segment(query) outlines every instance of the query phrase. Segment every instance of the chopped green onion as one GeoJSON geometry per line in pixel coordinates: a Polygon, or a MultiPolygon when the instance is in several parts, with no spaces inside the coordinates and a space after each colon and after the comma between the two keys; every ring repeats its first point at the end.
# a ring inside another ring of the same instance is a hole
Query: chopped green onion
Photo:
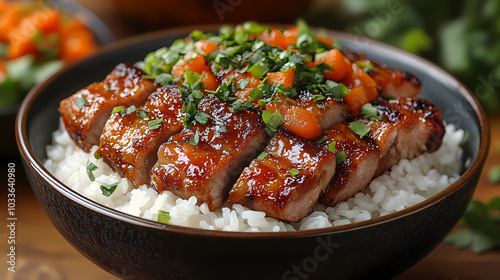
{"type": "Polygon", "coordinates": [[[86,172],[90,181],[93,182],[95,181],[95,177],[93,173],[98,167],[92,163],[90,162],[88,162],[86,168],[86,172]]]}
{"type": "Polygon", "coordinates": [[[104,196],[108,197],[112,195],[116,189],[119,183],[120,182],[117,182],[107,186],[101,185],[100,188],[101,191],[104,196]]]}
{"type": "Polygon", "coordinates": [[[328,139],[328,136],[326,135],[321,138],[317,140],[316,139],[316,143],[320,144],[324,142],[328,139]]]}
{"type": "Polygon", "coordinates": [[[83,95],[81,97],[75,100],[75,102],[74,102],[78,109],[79,110],[80,110],[85,106],[90,103],[88,103],[88,102],[83,95]]]}
{"type": "Polygon", "coordinates": [[[157,221],[161,223],[168,224],[171,218],[170,213],[165,211],[159,210],[158,212],[158,216],[157,221]]]}
{"type": "Polygon", "coordinates": [[[113,114],[121,112],[121,111],[126,109],[125,108],[124,106],[115,106],[112,110],[111,114],[113,114]]]}
{"type": "Polygon", "coordinates": [[[344,161],[345,161],[346,157],[347,157],[345,153],[342,151],[336,154],[336,163],[340,163],[344,161]]]}
{"type": "Polygon", "coordinates": [[[103,155],[101,154],[94,154],[94,158],[98,160],[99,159],[103,157],[103,155]]]}
{"type": "Polygon", "coordinates": [[[293,168],[293,169],[288,170],[288,171],[291,176],[295,176],[299,174],[300,172],[296,169],[293,168]]]}
{"type": "Polygon", "coordinates": [[[335,153],[336,146],[336,142],[335,140],[333,141],[329,144],[329,148],[328,146],[330,152],[335,153]]]}
{"type": "Polygon", "coordinates": [[[269,154],[267,152],[263,151],[262,154],[261,152],[257,158],[258,160],[262,160],[269,154]]]}

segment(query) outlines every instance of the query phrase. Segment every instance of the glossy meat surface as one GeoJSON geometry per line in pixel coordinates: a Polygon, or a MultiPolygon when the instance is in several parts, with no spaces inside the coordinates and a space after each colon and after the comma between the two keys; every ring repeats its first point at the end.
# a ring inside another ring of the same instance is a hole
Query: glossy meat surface
{"type": "Polygon", "coordinates": [[[74,94],[60,102],[59,111],[61,114],[67,130],[72,138],[84,151],[88,152],[94,144],[98,146],[103,127],[114,107],[120,105],[127,107],[131,105],[139,106],[144,103],[147,98],[157,87],[153,82],[142,78],[144,73],[139,69],[129,64],[122,64],[116,66],[108,76],[101,82],[96,82],[80,90],[74,94]],[[82,97],[88,102],[79,109],[77,104],[82,101],[82,97]]]}
{"type": "Polygon", "coordinates": [[[330,96],[325,96],[325,99],[316,101],[313,100],[314,93],[307,91],[300,91],[297,101],[297,105],[310,111],[315,115],[318,120],[322,130],[326,130],[330,128],[337,123],[341,122],[347,119],[349,115],[349,108],[348,104],[344,101],[338,101],[330,96]]]}
{"type": "MultiPolygon", "coordinates": [[[[387,94],[391,96],[402,98],[411,97],[416,97],[420,93],[421,83],[417,77],[407,72],[400,70],[390,68],[385,65],[381,65],[374,61],[370,61],[370,63],[373,67],[374,71],[370,71],[369,74],[376,83],[378,91],[381,93],[387,94]]],[[[357,53],[345,51],[343,52],[352,63],[366,61],[365,53],[357,53]]]]}
{"type": "Polygon", "coordinates": [[[168,190],[183,198],[196,197],[199,203],[205,202],[212,211],[218,208],[223,202],[230,188],[234,183],[245,166],[260,153],[268,139],[268,135],[265,130],[264,125],[259,115],[252,111],[241,111],[234,113],[230,111],[231,104],[221,101],[213,95],[209,94],[198,104],[198,108],[211,116],[208,123],[204,125],[195,122],[190,129],[185,129],[180,133],[174,136],[167,142],[161,145],[158,154],[158,162],[153,168],[151,175],[151,184],[158,191],[168,190]],[[197,134],[199,141],[194,143],[197,134]]]}
{"type": "Polygon", "coordinates": [[[323,193],[335,171],[335,155],[328,150],[328,146],[305,139],[283,129],[275,134],[264,150],[268,154],[262,159],[257,158],[244,170],[229,195],[228,202],[232,204],[241,204],[254,210],[263,211],[269,216],[276,218],[295,222],[300,220],[305,216],[310,213],[319,196],[323,193]]]}
{"type": "Polygon", "coordinates": [[[411,159],[424,152],[433,152],[441,146],[444,129],[440,113],[434,106],[427,101],[417,98],[403,98],[399,100],[391,100],[379,99],[378,114],[384,117],[380,120],[376,119],[367,119],[357,118],[361,121],[371,130],[362,138],[352,133],[345,123],[335,126],[333,131],[326,132],[338,140],[338,151],[343,151],[347,158],[337,165],[337,171],[330,184],[328,191],[320,198],[320,202],[327,206],[332,206],[353,196],[358,192],[363,190],[374,177],[379,175],[396,164],[402,159],[411,159]]]}
{"type": "Polygon", "coordinates": [[[104,126],[103,133],[100,140],[100,145],[96,153],[102,155],[104,161],[110,165],[113,169],[130,180],[137,186],[150,183],[150,173],[151,169],[157,160],[157,152],[160,145],[165,142],[173,135],[178,133],[182,130],[183,126],[181,119],[182,102],[180,92],[176,87],[161,87],[151,94],[144,106],[137,108],[138,110],[143,111],[148,114],[146,118],[139,117],[136,111],[123,116],[119,113],[112,114],[104,126]],[[150,122],[161,119],[164,121],[156,128],[150,128],[150,122]]]}
{"type": "Polygon", "coordinates": [[[362,139],[355,133],[351,129],[347,123],[340,123],[325,132],[328,137],[328,142],[336,141],[335,150],[337,154],[343,152],[346,156],[344,161],[337,163],[336,170],[326,193],[321,198],[321,202],[325,205],[332,206],[353,196],[358,192],[363,190],[369,183],[375,175],[377,169],[379,158],[379,151],[377,147],[369,143],[366,139],[362,139]]]}

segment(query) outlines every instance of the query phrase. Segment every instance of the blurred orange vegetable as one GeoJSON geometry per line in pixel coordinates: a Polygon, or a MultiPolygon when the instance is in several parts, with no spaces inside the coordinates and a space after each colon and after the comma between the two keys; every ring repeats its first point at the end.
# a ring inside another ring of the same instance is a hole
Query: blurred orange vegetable
{"type": "Polygon", "coordinates": [[[295,68],[288,70],[284,72],[268,72],[267,75],[267,82],[271,84],[278,83],[279,83],[283,84],[285,88],[290,88],[292,87],[295,76],[295,68]]]}
{"type": "Polygon", "coordinates": [[[218,46],[214,43],[206,39],[201,39],[195,43],[195,47],[200,50],[204,52],[207,55],[211,53],[215,50],[218,49],[218,46]]]}
{"type": "Polygon", "coordinates": [[[344,97],[345,101],[349,104],[351,111],[352,116],[359,116],[360,114],[361,107],[365,104],[369,102],[369,100],[367,96],[363,87],[359,86],[360,87],[355,87],[350,89],[350,94],[344,97]]]}
{"type": "Polygon", "coordinates": [[[215,76],[211,71],[203,71],[202,73],[203,77],[201,81],[205,86],[205,89],[210,90],[216,90],[219,85],[219,82],[218,82],[216,77],[215,76]]]}
{"type": "Polygon", "coordinates": [[[331,49],[326,55],[316,61],[315,64],[317,65],[321,63],[325,63],[332,68],[331,72],[324,73],[324,76],[329,79],[336,81],[338,81],[345,76],[347,72],[351,70],[351,64],[343,54],[339,50],[335,49],[331,49]]]}
{"type": "Polygon", "coordinates": [[[8,2],[4,0],[0,0],[0,43],[7,44],[8,48],[7,54],[7,58],[12,60],[28,54],[32,54],[38,59],[46,61],[47,60],[58,59],[66,61],[74,61],[93,52],[97,48],[93,36],[86,26],[76,19],[72,18],[66,14],[41,2],[20,1],[12,2],[8,2]]]}

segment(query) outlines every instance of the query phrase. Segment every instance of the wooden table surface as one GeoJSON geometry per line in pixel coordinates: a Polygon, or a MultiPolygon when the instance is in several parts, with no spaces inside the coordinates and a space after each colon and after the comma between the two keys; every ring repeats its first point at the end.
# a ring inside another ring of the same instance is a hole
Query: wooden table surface
{"type": "MultiPolygon", "coordinates": [[[[0,227],[0,250],[1,256],[0,279],[49,279],[53,280],[62,279],[89,279],[98,280],[115,279],[117,278],[99,268],[83,256],[75,249],[59,234],[51,223],[36,199],[27,181],[19,158],[2,156],[0,169],[5,170],[8,163],[12,162],[16,164],[16,214],[18,218],[16,229],[16,274],[7,270],[6,257],[9,246],[7,242],[8,234],[6,226],[0,227]]],[[[476,255],[470,250],[458,250],[453,246],[442,243],[424,259],[396,279],[402,280],[425,279],[443,279],[454,280],[477,279],[500,279],[500,251],[489,252],[481,255],[476,255]]],[[[500,196],[500,185],[494,185],[489,182],[487,175],[492,166],[500,164],[500,139],[500,115],[490,116],[490,124],[492,132],[492,144],[483,173],[473,198],[486,202],[496,196],[500,196]]],[[[6,202],[7,192],[4,182],[8,182],[6,172],[2,172],[0,177],[1,183],[0,197],[1,215],[3,221],[7,220],[6,202]]],[[[110,13],[110,7],[103,2],[93,0],[83,1],[92,8],[99,10],[103,14],[110,13]],[[105,4],[100,7],[99,3],[105,4]]],[[[127,36],[126,31],[118,31],[119,37],[127,36]]],[[[109,16],[107,20],[113,20],[113,16],[109,16]]]]}

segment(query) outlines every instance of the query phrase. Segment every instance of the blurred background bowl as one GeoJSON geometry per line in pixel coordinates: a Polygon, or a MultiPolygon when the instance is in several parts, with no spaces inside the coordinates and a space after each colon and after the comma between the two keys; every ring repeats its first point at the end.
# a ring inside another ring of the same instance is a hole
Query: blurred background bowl
{"type": "Polygon", "coordinates": [[[170,44],[177,38],[185,36],[193,29],[218,30],[213,27],[189,27],[145,35],[114,44],[101,52],[59,72],[32,90],[22,104],[17,121],[16,134],[25,169],[34,192],[51,221],[64,238],[91,261],[110,273],[124,279],[330,279],[384,279],[394,277],[417,263],[443,240],[464,213],[472,197],[489,148],[489,130],[484,113],[474,96],[456,79],[435,65],[411,54],[377,42],[342,33],[328,32],[327,36],[339,39],[347,49],[366,51],[367,57],[414,74],[423,82],[422,97],[430,100],[440,109],[445,120],[469,132],[470,137],[464,144],[463,164],[467,166],[459,180],[437,195],[419,204],[399,212],[367,221],[338,227],[298,232],[272,233],[243,233],[210,231],[167,225],[131,216],[100,205],[78,194],[64,185],[42,166],[46,156],[45,148],[51,141],[51,132],[57,129],[59,116],[57,109],[60,100],[92,82],[103,78],[117,63],[140,61],[148,52],[170,44]]]}
{"type": "MultiPolygon", "coordinates": [[[[115,41],[116,37],[110,27],[96,14],[92,10],[81,4],[75,1],[68,1],[48,0],[48,4],[61,10],[84,23],[91,32],[93,33],[95,41],[98,46],[103,46],[115,41]]],[[[15,122],[16,114],[19,108],[19,104],[8,106],[9,107],[0,107],[0,120],[5,137],[0,137],[0,155],[7,156],[18,156],[18,151],[16,146],[15,133],[15,122]]]]}

